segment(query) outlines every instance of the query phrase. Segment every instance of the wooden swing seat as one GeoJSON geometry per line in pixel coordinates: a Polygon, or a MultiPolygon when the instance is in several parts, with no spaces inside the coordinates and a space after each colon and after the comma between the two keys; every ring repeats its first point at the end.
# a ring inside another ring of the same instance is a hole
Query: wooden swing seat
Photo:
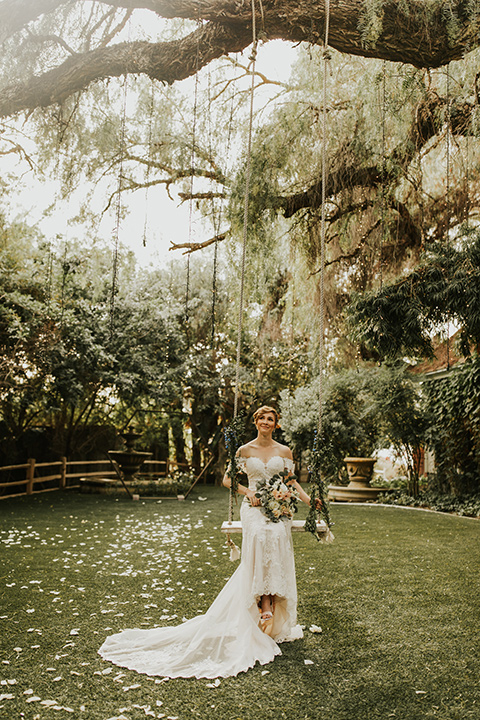
{"type": "MultiPolygon", "coordinates": [[[[228,520],[223,522],[221,528],[221,532],[228,533],[242,533],[242,528],[241,522],[240,520],[228,522],[228,520]]],[[[305,520],[292,520],[292,532],[304,532],[305,520]]],[[[327,527],[326,523],[322,520],[317,520],[317,532],[321,535],[325,535],[327,531],[327,527]]]]}

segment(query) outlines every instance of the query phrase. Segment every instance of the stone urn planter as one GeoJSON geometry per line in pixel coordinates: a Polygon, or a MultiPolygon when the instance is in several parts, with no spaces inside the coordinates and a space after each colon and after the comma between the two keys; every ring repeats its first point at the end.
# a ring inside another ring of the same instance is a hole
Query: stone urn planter
{"type": "Polygon", "coordinates": [[[336,486],[330,485],[328,489],[328,498],[332,500],[356,502],[365,502],[375,500],[382,491],[382,488],[371,487],[370,483],[373,473],[375,462],[375,458],[351,457],[345,457],[344,461],[346,465],[348,476],[350,481],[348,486],[336,486]]]}

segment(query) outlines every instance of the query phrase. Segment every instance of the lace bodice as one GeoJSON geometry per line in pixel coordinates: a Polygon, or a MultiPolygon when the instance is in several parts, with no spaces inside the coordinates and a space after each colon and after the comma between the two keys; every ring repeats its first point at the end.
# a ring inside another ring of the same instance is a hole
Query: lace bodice
{"type": "Polygon", "coordinates": [[[247,474],[249,489],[256,490],[256,486],[258,481],[267,477],[270,477],[279,472],[286,470],[293,472],[294,468],[294,463],[290,458],[286,458],[278,455],[273,455],[266,463],[258,457],[237,457],[237,465],[239,469],[247,474]]]}

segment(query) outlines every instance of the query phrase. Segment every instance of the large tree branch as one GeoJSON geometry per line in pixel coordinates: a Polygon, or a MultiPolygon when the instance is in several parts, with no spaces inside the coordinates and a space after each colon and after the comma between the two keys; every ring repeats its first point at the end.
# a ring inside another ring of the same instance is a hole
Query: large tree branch
{"type": "Polygon", "coordinates": [[[249,42],[248,37],[235,35],[222,27],[214,27],[209,24],[200,28],[181,40],[172,42],[154,43],[139,41],[118,44],[70,57],[57,67],[39,76],[35,76],[25,82],[17,82],[3,89],[0,98],[0,117],[8,116],[23,110],[30,110],[62,102],[75,93],[86,89],[92,82],[131,73],[136,74],[144,73],[154,79],[169,83],[186,78],[194,74],[197,68],[197,50],[199,55],[198,66],[202,66],[230,51],[241,51],[249,42]]]}
{"type": "MultiPolygon", "coordinates": [[[[144,73],[152,78],[169,83],[189,77],[216,58],[245,49],[252,41],[250,3],[234,0],[103,0],[104,4],[115,7],[149,9],[166,18],[188,18],[203,23],[198,29],[187,36],[171,42],[148,43],[137,41],[101,48],[69,58],[50,71],[21,83],[15,83],[3,89],[0,101],[0,116],[61,102],[74,93],[84,90],[92,82],[129,73],[144,73]]],[[[480,43],[480,17],[473,14],[469,0],[450,0],[447,13],[442,3],[429,3],[425,0],[412,0],[408,3],[384,0],[376,35],[365,31],[366,12],[364,0],[335,0],[330,6],[330,45],[343,53],[380,58],[426,67],[436,67],[461,57],[480,43]]],[[[262,38],[322,44],[325,24],[325,2],[314,0],[266,0],[257,6],[257,26],[262,38]]],[[[4,0],[0,5],[0,40],[4,40],[46,12],[51,12],[63,5],[65,0],[4,0]]]]}
{"type": "MultiPolygon", "coordinates": [[[[332,163],[333,167],[327,178],[325,193],[327,198],[335,195],[342,190],[357,187],[375,188],[382,184],[389,185],[405,170],[413,159],[430,140],[443,131],[446,120],[443,114],[448,102],[433,92],[427,92],[425,96],[416,109],[414,120],[406,139],[391,152],[385,163],[390,169],[382,172],[381,164],[359,165],[347,149],[342,148],[332,163]]],[[[306,190],[278,199],[277,207],[282,210],[285,217],[291,217],[301,209],[320,207],[322,195],[322,180],[318,179],[306,190]]],[[[450,129],[453,134],[464,135],[472,135],[472,116],[473,106],[465,102],[451,105],[450,112],[450,129]]]]}

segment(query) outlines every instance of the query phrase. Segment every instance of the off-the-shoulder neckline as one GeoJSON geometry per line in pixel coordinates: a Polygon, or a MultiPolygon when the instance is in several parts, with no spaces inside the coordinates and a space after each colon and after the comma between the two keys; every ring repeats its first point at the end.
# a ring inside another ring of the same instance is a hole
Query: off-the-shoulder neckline
{"type": "Polygon", "coordinates": [[[253,459],[257,460],[263,464],[265,467],[269,464],[272,459],[278,458],[292,462],[294,461],[290,458],[283,456],[276,454],[278,455],[272,455],[266,462],[257,456],[253,456],[253,455],[245,457],[246,456],[239,456],[239,460],[240,459],[247,461],[249,459],[253,459]]]}

